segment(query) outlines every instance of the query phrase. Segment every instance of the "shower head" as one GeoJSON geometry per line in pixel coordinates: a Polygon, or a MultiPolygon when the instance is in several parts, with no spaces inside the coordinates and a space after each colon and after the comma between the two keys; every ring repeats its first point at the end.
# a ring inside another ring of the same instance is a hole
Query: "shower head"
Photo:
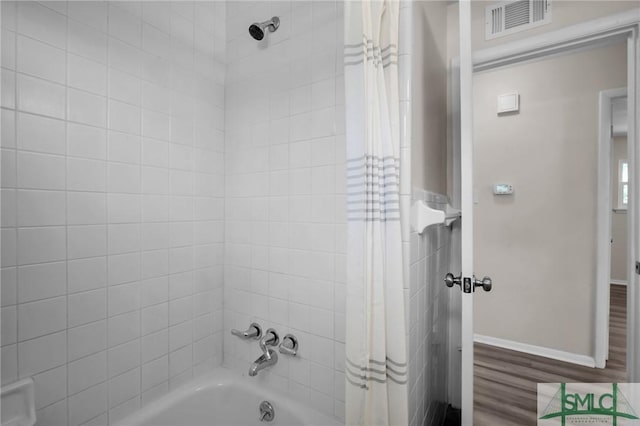
{"type": "Polygon", "coordinates": [[[272,17],[271,19],[260,23],[253,23],[249,28],[249,32],[251,36],[255,39],[259,41],[264,38],[265,29],[268,28],[269,32],[274,32],[278,29],[280,22],[279,17],[272,17]]]}

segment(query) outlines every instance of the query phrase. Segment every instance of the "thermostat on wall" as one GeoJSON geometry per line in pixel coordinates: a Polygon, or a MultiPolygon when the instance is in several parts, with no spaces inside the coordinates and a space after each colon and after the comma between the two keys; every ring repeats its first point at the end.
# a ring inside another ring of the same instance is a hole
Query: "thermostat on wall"
{"type": "Polygon", "coordinates": [[[499,95],[497,101],[497,113],[499,114],[513,112],[519,112],[519,94],[516,92],[513,93],[510,93],[499,95]]]}
{"type": "Polygon", "coordinates": [[[493,191],[495,195],[509,195],[513,194],[513,186],[509,184],[496,184],[494,185],[494,189],[493,191]]]}

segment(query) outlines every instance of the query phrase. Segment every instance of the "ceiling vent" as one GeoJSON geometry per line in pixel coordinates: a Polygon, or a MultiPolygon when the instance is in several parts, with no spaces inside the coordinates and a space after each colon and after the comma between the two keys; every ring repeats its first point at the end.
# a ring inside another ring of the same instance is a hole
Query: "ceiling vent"
{"type": "Polygon", "coordinates": [[[551,0],[512,0],[499,3],[489,6],[485,10],[485,18],[486,38],[487,40],[515,33],[547,24],[551,22],[551,0]]]}

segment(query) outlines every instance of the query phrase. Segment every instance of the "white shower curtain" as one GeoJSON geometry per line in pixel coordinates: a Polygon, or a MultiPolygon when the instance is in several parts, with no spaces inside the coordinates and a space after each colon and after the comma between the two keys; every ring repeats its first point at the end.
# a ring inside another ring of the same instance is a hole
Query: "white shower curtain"
{"type": "Polygon", "coordinates": [[[398,39],[399,1],[375,1],[345,1],[345,102],[346,106],[348,239],[346,337],[346,425],[408,425],[407,371],[399,189],[399,108],[397,55],[398,39]]]}

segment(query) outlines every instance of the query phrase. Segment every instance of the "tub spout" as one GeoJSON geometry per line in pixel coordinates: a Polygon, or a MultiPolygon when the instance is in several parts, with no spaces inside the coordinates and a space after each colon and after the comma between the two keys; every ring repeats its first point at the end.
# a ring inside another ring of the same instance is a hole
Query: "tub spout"
{"type": "Polygon", "coordinates": [[[260,340],[259,345],[263,353],[251,366],[249,370],[249,376],[256,376],[259,371],[265,368],[276,364],[278,358],[277,354],[273,349],[269,349],[268,346],[277,346],[279,342],[279,337],[276,331],[272,328],[269,328],[260,340]]]}
{"type": "Polygon", "coordinates": [[[276,364],[278,359],[277,353],[273,349],[268,349],[267,353],[260,356],[251,366],[249,370],[249,376],[256,376],[258,372],[265,368],[276,364]]]}

